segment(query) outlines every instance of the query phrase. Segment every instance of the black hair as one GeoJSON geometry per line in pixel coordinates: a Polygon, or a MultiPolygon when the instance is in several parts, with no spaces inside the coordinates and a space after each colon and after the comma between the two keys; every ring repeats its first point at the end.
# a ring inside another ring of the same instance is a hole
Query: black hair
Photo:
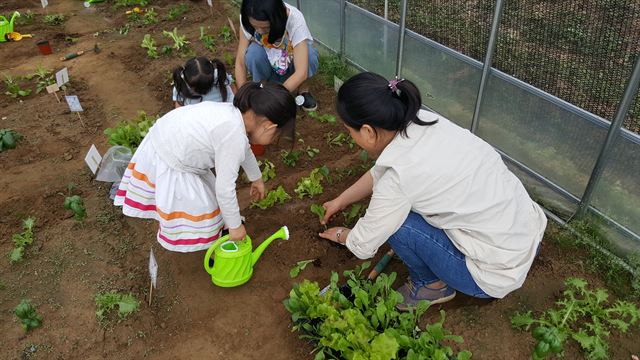
{"type": "Polygon", "coordinates": [[[241,21],[244,28],[246,30],[253,36],[256,33],[254,27],[249,23],[249,17],[259,21],[269,21],[270,25],[270,29],[268,39],[269,44],[273,44],[284,36],[287,20],[287,10],[283,1],[284,0],[243,0],[241,6],[241,21]]]}
{"type": "Polygon", "coordinates": [[[184,65],[174,69],[173,74],[173,79],[178,95],[178,99],[198,99],[202,101],[204,95],[206,95],[214,86],[218,86],[223,102],[226,102],[228,97],[227,88],[227,73],[225,65],[218,59],[209,60],[205,57],[190,58],[184,65]]]}
{"type": "Polygon", "coordinates": [[[423,126],[436,124],[438,120],[426,122],[419,119],[417,115],[421,107],[421,99],[420,92],[413,82],[406,80],[399,81],[396,85],[397,90],[392,90],[389,81],[380,75],[372,72],[363,72],[352,77],[339,88],[337,99],[337,111],[344,123],[350,127],[358,130],[364,125],[369,125],[373,127],[398,132],[403,136],[407,135],[407,127],[411,123],[423,126]]]}
{"type": "Polygon", "coordinates": [[[262,83],[249,81],[239,88],[233,100],[233,105],[239,109],[242,113],[252,110],[257,116],[263,116],[276,125],[279,132],[283,133],[293,141],[295,137],[295,122],[297,107],[295,100],[291,93],[282,84],[273,82],[262,83]]]}

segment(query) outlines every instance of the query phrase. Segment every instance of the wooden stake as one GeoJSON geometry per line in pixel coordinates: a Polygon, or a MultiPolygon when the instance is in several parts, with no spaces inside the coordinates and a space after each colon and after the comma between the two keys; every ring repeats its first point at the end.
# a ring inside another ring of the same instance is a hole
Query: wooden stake
{"type": "Polygon", "coordinates": [[[83,127],[86,127],[86,125],[85,125],[79,112],[76,112],[77,115],[83,127]]]}
{"type": "Polygon", "coordinates": [[[54,94],[56,98],[58,103],[60,103],[60,100],[57,94],[57,92],[53,92],[53,94],[54,94]]]}
{"type": "Polygon", "coordinates": [[[227,17],[229,24],[233,32],[236,39],[237,41],[238,37],[235,26],[232,20],[228,17],[227,17]]]}
{"type": "Polygon", "coordinates": [[[151,306],[152,301],[153,287],[153,282],[154,281],[150,280],[150,284],[149,297],[148,305],[151,306]]]}

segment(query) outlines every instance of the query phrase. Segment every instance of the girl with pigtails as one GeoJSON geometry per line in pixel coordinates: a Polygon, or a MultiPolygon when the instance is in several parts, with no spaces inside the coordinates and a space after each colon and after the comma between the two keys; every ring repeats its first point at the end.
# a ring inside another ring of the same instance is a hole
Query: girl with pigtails
{"type": "Polygon", "coordinates": [[[116,206],[122,206],[123,213],[128,216],[158,220],[159,226],[157,240],[163,247],[171,251],[186,252],[205,250],[219,238],[223,229],[228,228],[231,241],[243,240],[247,234],[241,219],[236,192],[236,183],[240,166],[244,169],[251,184],[250,192],[254,201],[264,198],[265,188],[257,161],[250,149],[250,144],[270,145],[281,135],[294,137],[295,131],[296,103],[290,92],[281,84],[248,82],[238,90],[232,103],[204,101],[199,103],[174,109],[156,121],[134,154],[121,182],[114,201],[116,206]]]}
{"type": "Polygon", "coordinates": [[[172,99],[176,108],[181,106],[199,103],[204,101],[221,102],[233,102],[234,97],[235,87],[231,74],[227,73],[225,65],[219,59],[214,59],[210,60],[205,57],[190,58],[184,65],[174,69],[173,74],[173,83],[174,83],[172,99]]]}
{"type": "Polygon", "coordinates": [[[410,280],[398,289],[405,301],[397,306],[399,310],[410,310],[421,300],[427,300],[434,304],[450,300],[459,292],[478,298],[502,298],[522,285],[537,253],[547,221],[541,207],[531,199],[520,181],[505,165],[500,155],[488,143],[436,113],[421,109],[420,92],[410,80],[388,80],[374,73],[361,73],[346,81],[338,91],[337,110],[351,136],[377,162],[358,181],[334,199],[324,204],[325,216],[321,222],[325,225],[331,217],[347,206],[372,196],[366,213],[353,228],[333,227],[320,234],[324,238],[344,245],[360,259],[372,258],[380,246],[387,242],[409,269],[410,280]]]}

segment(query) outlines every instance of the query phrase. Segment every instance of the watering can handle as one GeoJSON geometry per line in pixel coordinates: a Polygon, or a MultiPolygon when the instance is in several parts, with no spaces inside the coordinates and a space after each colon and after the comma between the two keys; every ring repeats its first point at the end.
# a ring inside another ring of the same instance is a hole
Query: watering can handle
{"type": "MultiPolygon", "coordinates": [[[[12,16],[10,21],[10,25],[13,26],[14,21],[16,17],[21,16],[19,12],[17,11],[15,11],[12,16]]],[[[6,22],[6,19],[5,20],[6,22]]]]}
{"type": "Polygon", "coordinates": [[[228,234],[216,240],[212,245],[207,251],[204,258],[204,266],[206,271],[211,274],[211,273],[213,269],[214,268],[209,265],[210,259],[214,252],[216,248],[229,239],[229,235],[228,234]]]}

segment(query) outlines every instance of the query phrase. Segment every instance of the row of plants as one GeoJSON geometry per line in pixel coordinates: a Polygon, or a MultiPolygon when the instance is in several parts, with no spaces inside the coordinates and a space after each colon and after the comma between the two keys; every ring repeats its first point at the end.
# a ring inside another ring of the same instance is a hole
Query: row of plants
{"type": "Polygon", "coordinates": [[[35,80],[35,89],[36,93],[40,93],[46,89],[47,87],[56,83],[55,76],[51,70],[39,65],[34,72],[23,76],[13,76],[8,74],[4,74],[5,95],[14,98],[25,97],[30,95],[33,89],[22,88],[21,81],[23,80],[30,81],[35,80]]]}
{"type": "MultiPolygon", "coordinates": [[[[173,41],[173,44],[169,44],[159,45],[151,34],[145,34],[140,46],[147,50],[147,57],[151,59],[158,59],[160,55],[170,55],[174,53],[182,57],[191,57],[196,55],[185,35],[178,34],[178,28],[174,27],[172,31],[163,31],[162,36],[173,41]]],[[[216,47],[216,38],[212,35],[207,33],[204,27],[201,25],[199,39],[207,50],[215,53],[216,47]]],[[[219,36],[226,45],[233,40],[230,27],[225,25],[220,32],[219,36]]],[[[231,63],[233,59],[225,59],[225,62],[231,63]]]]}

